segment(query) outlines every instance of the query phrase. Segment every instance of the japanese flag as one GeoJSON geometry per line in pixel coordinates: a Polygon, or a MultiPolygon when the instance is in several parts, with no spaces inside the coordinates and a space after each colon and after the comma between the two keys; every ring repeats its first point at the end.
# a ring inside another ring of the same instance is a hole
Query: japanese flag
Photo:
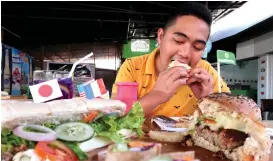
{"type": "Polygon", "coordinates": [[[52,80],[41,83],[35,85],[29,86],[31,94],[35,103],[40,103],[54,99],[63,96],[57,80],[58,79],[53,79],[55,80],[52,80]]]}

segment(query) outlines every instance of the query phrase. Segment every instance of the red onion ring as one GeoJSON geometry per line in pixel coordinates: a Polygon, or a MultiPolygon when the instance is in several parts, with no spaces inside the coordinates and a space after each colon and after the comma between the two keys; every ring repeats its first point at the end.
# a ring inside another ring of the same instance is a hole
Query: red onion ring
{"type": "Polygon", "coordinates": [[[20,126],[14,129],[13,132],[16,135],[24,139],[32,141],[53,141],[57,139],[56,132],[46,127],[39,125],[27,125],[23,126],[20,126]],[[28,128],[35,129],[46,133],[32,132],[26,131],[23,129],[28,128]]]}

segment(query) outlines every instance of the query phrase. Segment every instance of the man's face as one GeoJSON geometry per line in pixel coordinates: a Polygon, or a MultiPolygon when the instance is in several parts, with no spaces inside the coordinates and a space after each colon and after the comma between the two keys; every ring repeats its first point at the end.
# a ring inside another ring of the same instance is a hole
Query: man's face
{"type": "Polygon", "coordinates": [[[202,56],[206,45],[206,42],[209,36],[209,27],[204,21],[193,16],[182,16],[177,18],[175,23],[168,27],[164,32],[163,29],[159,29],[158,34],[158,41],[160,48],[160,65],[167,68],[171,60],[176,60],[189,65],[194,68],[198,63],[202,56]]]}

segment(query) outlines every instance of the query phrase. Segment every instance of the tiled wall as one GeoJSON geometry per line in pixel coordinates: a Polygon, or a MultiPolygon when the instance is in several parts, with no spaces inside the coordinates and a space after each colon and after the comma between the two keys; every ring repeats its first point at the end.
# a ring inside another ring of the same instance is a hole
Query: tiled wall
{"type": "Polygon", "coordinates": [[[225,81],[228,85],[233,85],[236,83],[240,83],[243,85],[251,85],[249,86],[253,89],[257,89],[258,73],[258,61],[256,58],[255,60],[251,60],[237,63],[237,65],[222,65],[221,68],[221,75],[225,81]]]}

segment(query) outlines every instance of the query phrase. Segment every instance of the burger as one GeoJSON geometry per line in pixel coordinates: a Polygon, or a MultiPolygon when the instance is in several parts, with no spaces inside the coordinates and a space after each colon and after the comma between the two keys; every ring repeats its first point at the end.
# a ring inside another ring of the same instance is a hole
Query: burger
{"type": "Polygon", "coordinates": [[[272,143],[270,137],[266,131],[265,127],[261,121],[261,113],[260,109],[254,101],[244,96],[233,96],[228,93],[215,93],[201,99],[198,104],[200,112],[196,114],[193,123],[190,128],[189,132],[194,145],[199,146],[222,155],[234,161],[268,161],[272,143]]]}

